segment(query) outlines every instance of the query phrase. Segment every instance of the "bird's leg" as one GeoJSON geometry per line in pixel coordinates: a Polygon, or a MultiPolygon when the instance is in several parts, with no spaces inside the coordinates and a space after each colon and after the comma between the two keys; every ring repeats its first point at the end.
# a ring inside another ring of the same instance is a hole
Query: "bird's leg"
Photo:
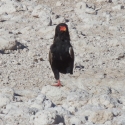
{"type": "Polygon", "coordinates": [[[57,83],[56,83],[51,86],[57,86],[58,87],[62,86],[62,83],[61,85],[60,80],[58,80],[57,83]]]}
{"type": "Polygon", "coordinates": [[[58,86],[56,87],[62,86],[59,79],[60,75],[59,77],[59,71],[57,69],[53,68],[52,69],[54,73],[55,78],[57,81],[58,82],[52,85],[53,86],[58,86]]]}

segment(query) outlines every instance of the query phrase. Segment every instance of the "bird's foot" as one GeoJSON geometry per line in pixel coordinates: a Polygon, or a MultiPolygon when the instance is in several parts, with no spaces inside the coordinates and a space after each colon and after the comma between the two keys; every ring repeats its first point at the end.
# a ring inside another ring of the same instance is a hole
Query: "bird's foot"
{"type": "Polygon", "coordinates": [[[60,80],[57,80],[59,81],[51,86],[55,86],[59,87],[63,86],[60,82],[60,80]]]}

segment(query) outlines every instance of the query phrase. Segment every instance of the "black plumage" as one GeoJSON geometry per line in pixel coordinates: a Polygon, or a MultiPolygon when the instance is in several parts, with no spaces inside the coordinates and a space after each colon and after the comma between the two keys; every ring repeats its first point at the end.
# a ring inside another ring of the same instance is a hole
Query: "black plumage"
{"type": "Polygon", "coordinates": [[[73,48],[70,42],[70,37],[68,29],[68,27],[65,23],[61,23],[57,25],[55,31],[54,41],[50,48],[49,55],[49,61],[53,72],[56,80],[58,80],[58,83],[54,85],[56,86],[60,86],[59,73],[63,73],[64,74],[68,73],[73,74],[74,58],[74,53],[73,48]]]}

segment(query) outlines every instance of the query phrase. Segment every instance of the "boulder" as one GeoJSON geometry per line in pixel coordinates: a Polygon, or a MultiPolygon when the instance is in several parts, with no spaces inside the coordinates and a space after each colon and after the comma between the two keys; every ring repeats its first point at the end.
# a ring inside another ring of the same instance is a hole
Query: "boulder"
{"type": "Polygon", "coordinates": [[[32,16],[38,18],[40,18],[40,20],[42,23],[42,25],[47,26],[51,25],[52,21],[51,20],[51,9],[50,8],[46,6],[39,5],[35,7],[32,13],[32,16]]]}
{"type": "Polygon", "coordinates": [[[16,9],[13,4],[5,4],[1,6],[0,9],[0,14],[7,13],[11,13],[16,12],[16,9]]]}
{"type": "Polygon", "coordinates": [[[6,38],[2,37],[0,39],[0,50],[4,51],[5,50],[12,50],[16,49],[16,44],[17,44],[15,39],[14,38],[10,38],[8,35],[6,38]]]}

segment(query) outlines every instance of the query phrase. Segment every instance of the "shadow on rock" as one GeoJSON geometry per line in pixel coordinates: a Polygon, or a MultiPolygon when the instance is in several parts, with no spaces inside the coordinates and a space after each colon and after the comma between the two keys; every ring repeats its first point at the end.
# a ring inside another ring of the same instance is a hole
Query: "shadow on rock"
{"type": "Polygon", "coordinates": [[[62,115],[62,117],[58,115],[57,115],[55,120],[56,124],[63,123],[65,125],[66,125],[64,119],[62,115]]]}

